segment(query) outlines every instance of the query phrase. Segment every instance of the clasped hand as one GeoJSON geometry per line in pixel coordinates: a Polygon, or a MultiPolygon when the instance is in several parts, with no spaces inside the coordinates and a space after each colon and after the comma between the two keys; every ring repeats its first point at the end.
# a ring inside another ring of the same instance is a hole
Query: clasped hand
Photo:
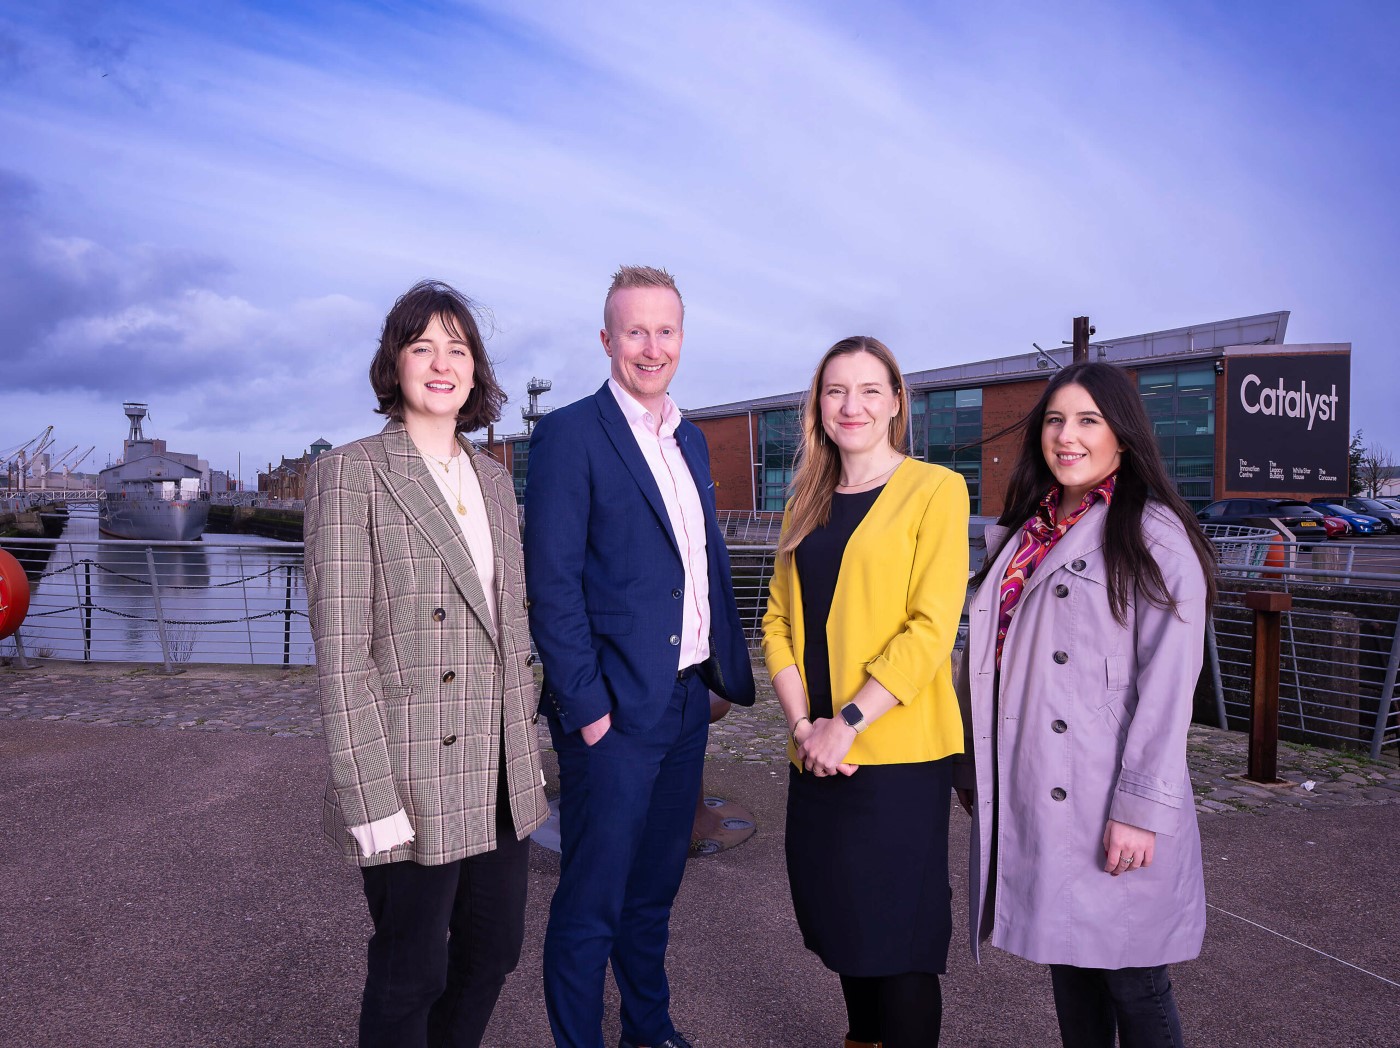
{"type": "Polygon", "coordinates": [[[820,777],[828,776],[838,773],[849,776],[855,773],[859,765],[846,763],[845,759],[856,737],[856,731],[842,720],[834,718],[820,718],[814,721],[803,719],[793,734],[798,757],[805,769],[820,777]]]}

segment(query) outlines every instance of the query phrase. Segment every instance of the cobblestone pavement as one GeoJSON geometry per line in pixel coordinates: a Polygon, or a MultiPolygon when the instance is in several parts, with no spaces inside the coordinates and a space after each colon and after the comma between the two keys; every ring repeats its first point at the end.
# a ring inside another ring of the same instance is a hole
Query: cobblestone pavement
{"type": "MultiPolygon", "coordinates": [[[[171,677],[158,667],[103,664],[43,663],[29,671],[0,666],[0,719],[62,721],[180,730],[257,732],[277,737],[314,737],[320,734],[313,668],[193,666],[171,677]]],[[[1359,754],[1284,743],[1279,744],[1279,774],[1289,785],[1266,787],[1241,780],[1248,760],[1245,735],[1193,724],[1187,749],[1199,812],[1203,815],[1228,815],[1282,806],[1302,809],[1400,801],[1400,770],[1393,761],[1376,763],[1359,754]]],[[[712,727],[707,759],[781,764],[785,759],[785,722],[770,689],[761,686],[759,700],[751,710],[736,706],[712,727]]],[[[548,734],[541,723],[541,744],[549,746],[548,734]]]]}

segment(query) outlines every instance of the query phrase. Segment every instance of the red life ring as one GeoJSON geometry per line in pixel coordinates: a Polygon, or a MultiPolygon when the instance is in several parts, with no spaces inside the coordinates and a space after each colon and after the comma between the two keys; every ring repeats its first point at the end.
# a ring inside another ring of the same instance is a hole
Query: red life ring
{"type": "Polygon", "coordinates": [[[24,619],[30,606],[30,589],[27,576],[16,558],[7,551],[0,548],[0,639],[6,639],[15,633],[24,619]]]}

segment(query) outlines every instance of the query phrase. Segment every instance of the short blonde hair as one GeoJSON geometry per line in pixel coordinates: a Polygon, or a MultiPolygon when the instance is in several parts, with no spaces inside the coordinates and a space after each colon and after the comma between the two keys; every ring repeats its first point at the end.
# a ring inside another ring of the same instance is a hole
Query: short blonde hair
{"type": "Polygon", "coordinates": [[[684,316],[684,303],[673,276],[664,269],[649,266],[623,265],[614,274],[605,299],[604,310],[604,328],[608,323],[608,308],[612,298],[616,292],[627,289],[653,287],[668,289],[675,293],[681,304],[683,322],[684,316]]]}

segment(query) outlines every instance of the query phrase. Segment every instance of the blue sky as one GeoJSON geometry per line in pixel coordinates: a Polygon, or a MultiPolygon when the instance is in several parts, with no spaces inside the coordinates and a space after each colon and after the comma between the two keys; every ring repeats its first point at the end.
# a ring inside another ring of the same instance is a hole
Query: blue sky
{"type": "Polygon", "coordinates": [[[97,460],[120,451],[123,399],[150,403],[153,433],[221,468],[252,470],[323,436],[337,444],[379,428],[365,373],[385,310],[417,278],[444,278],[487,306],[495,324],[489,347],[512,398],[501,430],[516,431],[529,376],[553,378],[555,406],[592,392],[607,372],[597,333],[608,275],[623,261],[664,265],[677,275],[687,302],[686,352],[672,392],[684,407],[799,389],[825,347],[853,332],[884,338],[908,371],[1004,355],[1069,338],[1071,316],[1087,313],[1105,338],[1288,308],[1290,342],[1353,342],[1353,426],[1400,454],[1393,286],[1400,275],[1400,78],[1392,51],[1400,32],[1400,6],[1388,2],[836,3],[133,3],[0,3],[0,449],[54,426],[59,446],[98,444],[97,460]]]}

